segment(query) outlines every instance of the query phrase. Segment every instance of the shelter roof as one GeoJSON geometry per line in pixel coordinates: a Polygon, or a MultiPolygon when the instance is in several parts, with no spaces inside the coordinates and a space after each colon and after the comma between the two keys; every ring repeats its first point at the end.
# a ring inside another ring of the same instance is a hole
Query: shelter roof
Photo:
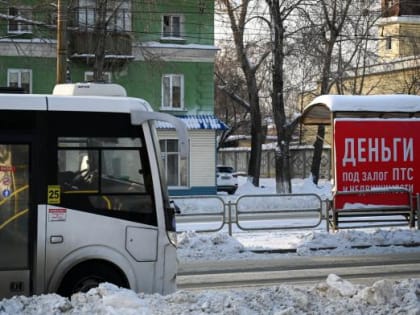
{"type": "Polygon", "coordinates": [[[331,124],[332,113],[336,117],[367,118],[403,118],[420,117],[420,96],[415,95],[395,94],[390,95],[323,95],[315,98],[304,110],[302,114],[301,120],[304,124],[313,125],[325,124],[326,125],[331,124]]]}

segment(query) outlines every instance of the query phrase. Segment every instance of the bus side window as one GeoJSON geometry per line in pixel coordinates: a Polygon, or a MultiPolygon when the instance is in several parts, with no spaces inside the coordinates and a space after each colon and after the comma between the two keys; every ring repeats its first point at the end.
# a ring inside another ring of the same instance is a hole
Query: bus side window
{"type": "Polygon", "coordinates": [[[94,212],[140,222],[151,225],[157,226],[157,219],[153,195],[153,184],[150,172],[150,167],[147,157],[147,152],[140,139],[127,137],[117,138],[63,137],[58,139],[58,170],[57,179],[63,193],[62,198],[62,206],[83,211],[94,212]]]}

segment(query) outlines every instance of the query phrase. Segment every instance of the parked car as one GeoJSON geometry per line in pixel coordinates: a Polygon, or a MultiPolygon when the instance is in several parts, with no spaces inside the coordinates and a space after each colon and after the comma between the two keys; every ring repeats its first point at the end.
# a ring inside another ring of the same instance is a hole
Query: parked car
{"type": "Polygon", "coordinates": [[[238,179],[233,167],[229,166],[220,165],[216,167],[217,192],[218,191],[224,191],[228,193],[229,194],[234,194],[236,191],[238,187],[238,179]]]}

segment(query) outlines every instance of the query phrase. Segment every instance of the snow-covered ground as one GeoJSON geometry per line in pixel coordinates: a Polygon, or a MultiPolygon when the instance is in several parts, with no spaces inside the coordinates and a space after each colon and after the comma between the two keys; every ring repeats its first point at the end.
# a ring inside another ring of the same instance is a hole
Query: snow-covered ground
{"type": "MultiPolygon", "coordinates": [[[[167,296],[144,294],[137,294],[132,291],[118,288],[110,284],[105,284],[84,294],[75,294],[70,300],[54,294],[29,297],[18,296],[0,301],[0,315],[13,314],[243,314],[275,314],[279,315],[296,314],[394,314],[420,315],[420,279],[412,279],[397,281],[384,279],[369,286],[357,285],[347,281],[334,274],[330,274],[325,280],[316,285],[295,287],[281,284],[271,287],[243,289],[195,291],[180,290],[167,296]]],[[[181,264],[185,262],[205,260],[265,259],[287,257],[291,255],[307,256],[314,255],[357,255],[381,253],[420,253],[420,238],[420,231],[401,228],[351,230],[329,233],[321,228],[313,230],[299,230],[270,232],[234,233],[232,237],[225,232],[204,234],[191,231],[180,233],[178,240],[179,244],[178,255],[181,264]],[[293,253],[279,254],[257,254],[250,250],[271,249],[295,249],[293,253]]],[[[294,180],[293,189],[295,193],[318,193],[323,200],[329,196],[331,187],[328,182],[316,187],[308,180],[294,180]]],[[[223,198],[235,198],[242,194],[274,193],[274,180],[262,180],[261,188],[254,188],[242,178],[236,196],[223,196],[223,198]]]]}

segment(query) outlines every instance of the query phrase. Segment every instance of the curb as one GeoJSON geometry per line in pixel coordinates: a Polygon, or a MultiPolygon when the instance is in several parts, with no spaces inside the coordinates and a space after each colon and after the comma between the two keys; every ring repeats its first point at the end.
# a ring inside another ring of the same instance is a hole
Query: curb
{"type": "MultiPolygon", "coordinates": [[[[393,246],[402,247],[420,247],[420,242],[413,242],[415,243],[399,244],[388,244],[366,245],[353,245],[349,248],[354,249],[365,249],[375,247],[389,247],[393,246]]],[[[296,253],[298,249],[294,248],[290,248],[288,249],[260,249],[248,250],[251,252],[258,254],[277,254],[296,253]]],[[[330,247],[310,247],[309,249],[312,251],[335,250],[337,247],[332,246],[330,247]]]]}

